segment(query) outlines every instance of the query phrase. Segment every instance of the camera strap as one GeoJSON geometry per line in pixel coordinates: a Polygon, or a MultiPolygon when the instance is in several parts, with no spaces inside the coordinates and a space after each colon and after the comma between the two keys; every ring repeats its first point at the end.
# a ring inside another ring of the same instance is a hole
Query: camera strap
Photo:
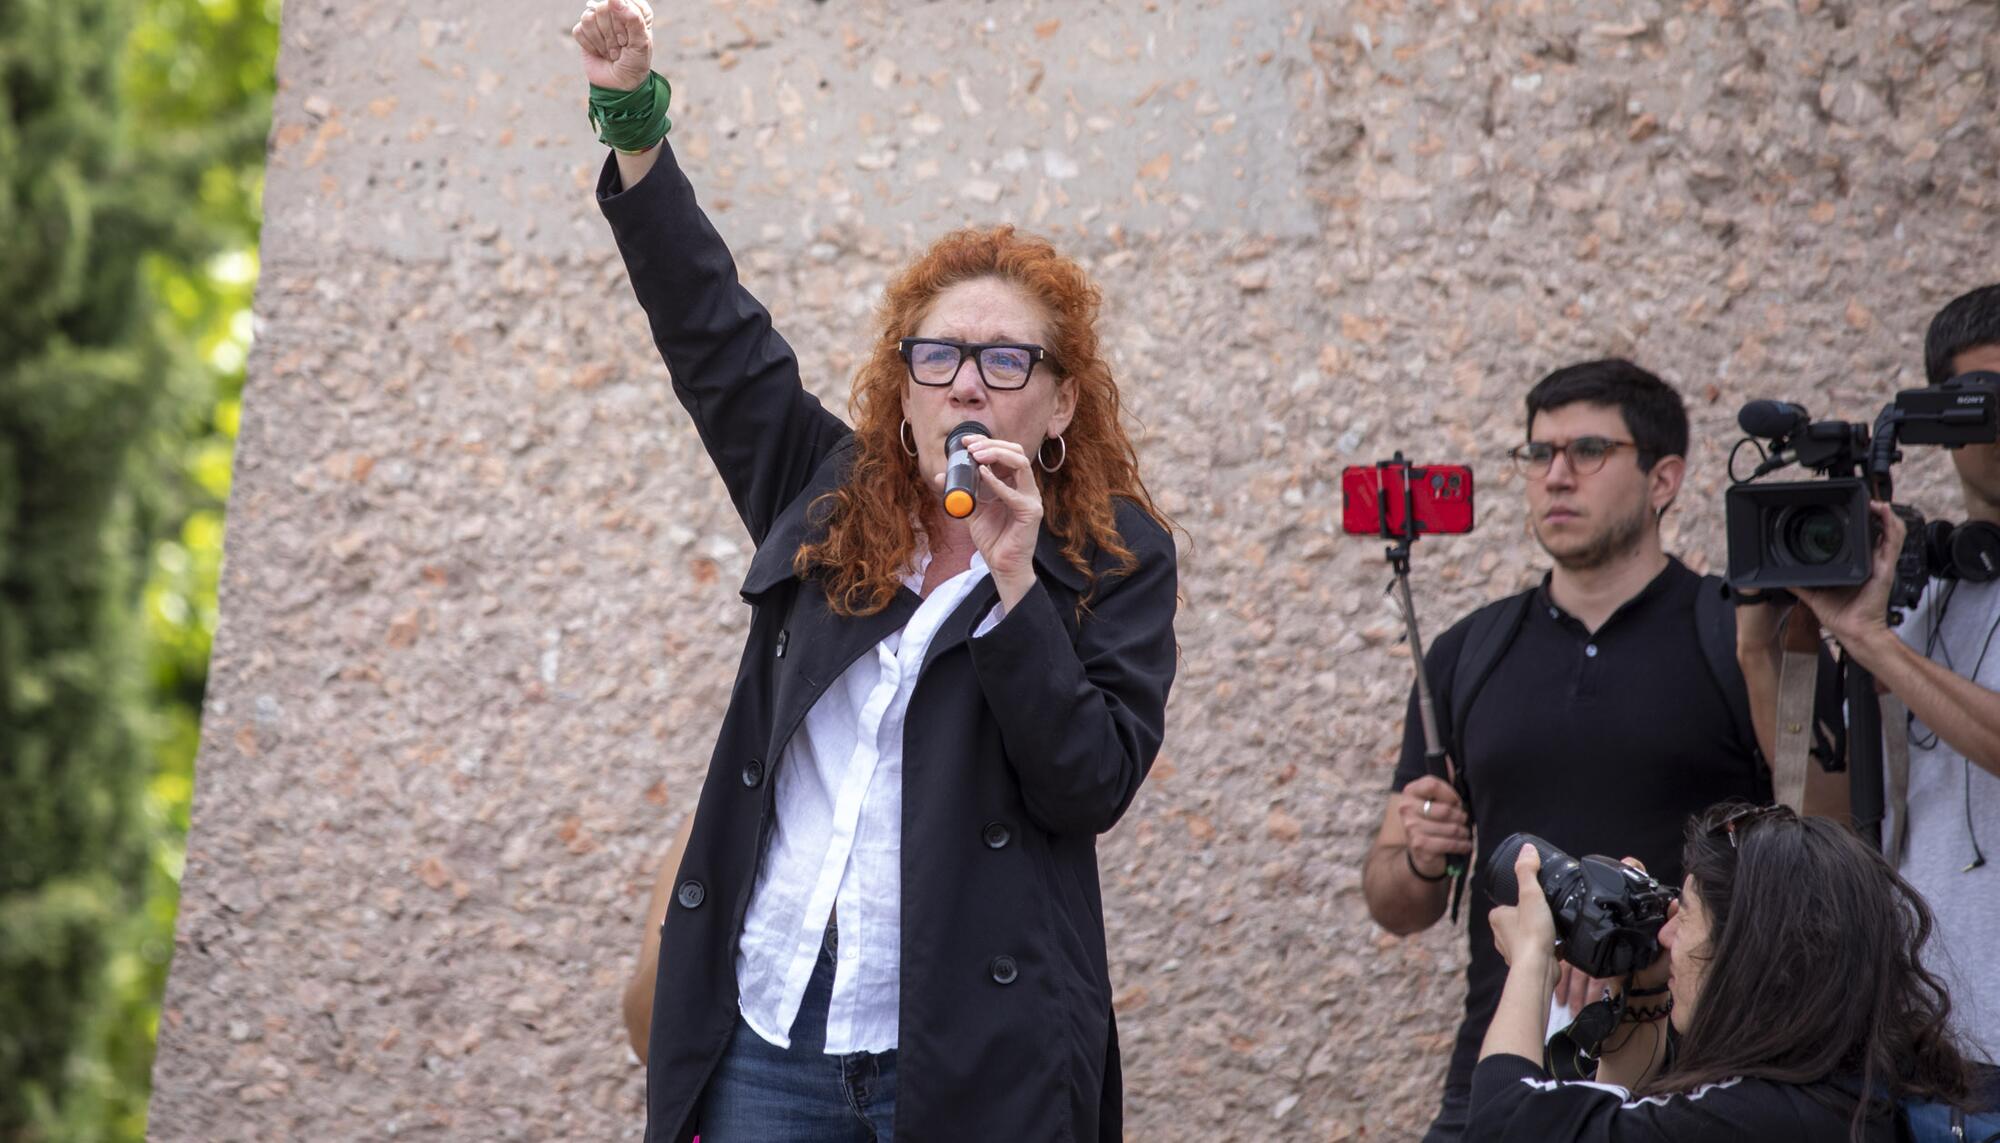
{"type": "MultiPolygon", "coordinates": [[[[1781,664],[1776,716],[1776,757],[1770,760],[1774,801],[1801,812],[1808,769],[1829,752],[1827,723],[1840,727],[1837,675],[1822,671],[1828,660],[1820,652],[1819,637],[1811,626],[1800,626],[1797,634],[1788,629],[1781,664]]],[[[1891,861],[1900,860],[1907,838],[1909,763],[1908,710],[1894,694],[1879,695],[1883,733],[1883,755],[1886,802],[1890,812],[1890,833],[1883,852],[1891,861]]],[[[1843,760],[1845,750],[1832,746],[1843,760]]]]}
{"type": "Polygon", "coordinates": [[[1618,1025],[1623,1014],[1625,999],[1622,994],[1613,998],[1594,1001],[1584,1006],[1567,1026],[1549,1039],[1546,1048],[1550,1075],[1560,1080],[1570,1081],[1589,1079],[1593,1074],[1604,1042],[1618,1025]]]}
{"type": "Polygon", "coordinates": [[[1891,814],[1891,826],[1885,854],[1892,863],[1900,863],[1907,839],[1909,760],[1909,713],[1904,703],[1893,694],[1885,692],[1880,697],[1885,744],[1884,757],[1887,801],[1891,814]]]}
{"type": "Polygon", "coordinates": [[[1770,761],[1774,800],[1796,811],[1801,811],[1813,744],[1816,694],[1819,665],[1818,641],[1814,637],[1812,651],[1795,650],[1788,644],[1782,655],[1776,714],[1775,756],[1770,761]]]}

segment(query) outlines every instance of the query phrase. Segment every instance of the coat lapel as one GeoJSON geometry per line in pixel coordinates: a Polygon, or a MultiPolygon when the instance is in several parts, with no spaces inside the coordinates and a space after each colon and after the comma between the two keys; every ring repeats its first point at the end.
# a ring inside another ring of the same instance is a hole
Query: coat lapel
{"type": "MultiPolygon", "coordinates": [[[[922,670],[927,670],[940,655],[967,642],[990,610],[998,601],[998,588],[988,575],[968,596],[938,630],[927,650],[922,670]]],[[[1061,542],[1044,524],[1038,538],[1034,560],[1038,577],[1062,597],[1058,584],[1072,597],[1081,593],[1086,583],[1081,573],[1062,555],[1061,542]]]]}
{"type": "Polygon", "coordinates": [[[778,645],[786,650],[773,664],[775,686],[770,753],[776,758],[814,703],[857,659],[908,622],[919,604],[918,596],[906,589],[900,590],[887,607],[872,616],[838,616],[831,611],[824,592],[815,584],[802,584],[778,645]]]}
{"type": "MultiPolygon", "coordinates": [[[[862,654],[907,624],[921,602],[912,590],[900,590],[886,609],[869,617],[836,616],[816,583],[798,582],[789,613],[768,653],[773,656],[774,698],[769,755],[774,761],[819,696],[862,654]]],[[[746,602],[762,607],[782,597],[775,589],[798,578],[792,562],[813,529],[807,512],[813,501],[843,478],[849,458],[845,447],[826,458],[807,491],[793,500],[776,518],[751,561],[740,591],[746,602]]],[[[940,655],[966,643],[999,596],[989,575],[966,597],[939,629],[928,648],[922,670],[927,670],[940,655]]],[[[1038,537],[1034,560],[1039,579],[1071,598],[1082,593],[1087,581],[1062,553],[1061,541],[1043,525],[1038,537]]]]}
{"type": "Polygon", "coordinates": [[[869,617],[836,616],[817,582],[799,581],[793,559],[814,530],[808,515],[811,504],[844,476],[849,457],[844,447],[826,459],[809,487],[778,515],[752,559],[740,591],[745,600],[756,606],[781,605],[789,597],[789,609],[766,653],[772,656],[773,699],[769,758],[774,762],[818,697],[861,655],[908,622],[920,602],[915,594],[904,588],[883,611],[869,617]],[[795,586],[790,592],[776,590],[788,584],[795,586]]]}

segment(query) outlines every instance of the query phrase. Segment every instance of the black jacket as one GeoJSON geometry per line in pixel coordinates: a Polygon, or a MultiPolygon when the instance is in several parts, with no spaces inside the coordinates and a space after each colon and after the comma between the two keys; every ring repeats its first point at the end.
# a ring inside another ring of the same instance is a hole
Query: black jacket
{"type": "MultiPolygon", "coordinates": [[[[1108,555],[1093,559],[1099,582],[1084,611],[1077,604],[1086,582],[1045,528],[1036,551],[1037,585],[984,637],[970,633],[998,599],[990,579],[975,590],[935,636],[916,685],[904,736],[897,1140],[1117,1140],[1122,1130],[1120,1078],[1094,841],[1123,815],[1158,752],[1175,661],[1176,560],[1170,535],[1132,504],[1119,503],[1116,526],[1139,566],[1122,577],[1108,555]]],[[[802,389],[796,360],[762,306],[738,284],[732,258],[665,146],[656,168],[628,192],[608,160],[597,193],[681,399],[757,548],[741,590],[754,616],[666,921],[649,1044],[647,1143],[685,1140],[698,1129],[692,1113],[738,1018],[734,956],[763,844],[774,821],[774,770],[809,708],[850,663],[908,620],[920,600],[905,589],[883,613],[856,619],[833,614],[819,580],[794,574],[792,557],[811,533],[806,506],[841,481],[854,451],[851,430],[802,389]]]]}

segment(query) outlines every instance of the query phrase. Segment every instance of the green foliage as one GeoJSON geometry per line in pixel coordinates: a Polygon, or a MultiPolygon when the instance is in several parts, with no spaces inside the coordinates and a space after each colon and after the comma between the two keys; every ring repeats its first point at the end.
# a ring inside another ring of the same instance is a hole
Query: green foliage
{"type": "Polygon", "coordinates": [[[256,268],[255,247],[277,37],[276,0],[0,0],[0,837],[0,1140],[142,1140],[153,1043],[177,903],[199,713],[213,628],[222,525],[256,268]]]}

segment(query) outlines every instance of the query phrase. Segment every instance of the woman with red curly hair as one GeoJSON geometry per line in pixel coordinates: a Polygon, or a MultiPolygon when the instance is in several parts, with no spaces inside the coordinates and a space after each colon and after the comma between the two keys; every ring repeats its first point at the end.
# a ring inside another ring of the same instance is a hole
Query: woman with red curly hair
{"type": "Polygon", "coordinates": [[[597,191],[673,382],[757,547],[741,590],[754,615],[731,700],[684,846],[663,868],[649,985],[628,990],[627,1012],[644,1011],[649,1141],[1118,1139],[1122,1134],[1120,1075],[1094,842],[1129,806],[1159,749],[1175,659],[1176,560],[1169,529],[1144,488],[1095,328],[1100,296],[1080,269],[1046,242],[1004,228],[960,231],[939,241],[887,288],[871,348],[854,382],[852,428],[804,391],[795,357],[748,291],[663,140],[665,84],[651,74],[650,14],[641,0],[594,0],[576,29],[608,158],[597,191]],[[980,425],[963,440],[975,473],[969,515],[946,511],[947,440],[967,421],[980,425]]]}

